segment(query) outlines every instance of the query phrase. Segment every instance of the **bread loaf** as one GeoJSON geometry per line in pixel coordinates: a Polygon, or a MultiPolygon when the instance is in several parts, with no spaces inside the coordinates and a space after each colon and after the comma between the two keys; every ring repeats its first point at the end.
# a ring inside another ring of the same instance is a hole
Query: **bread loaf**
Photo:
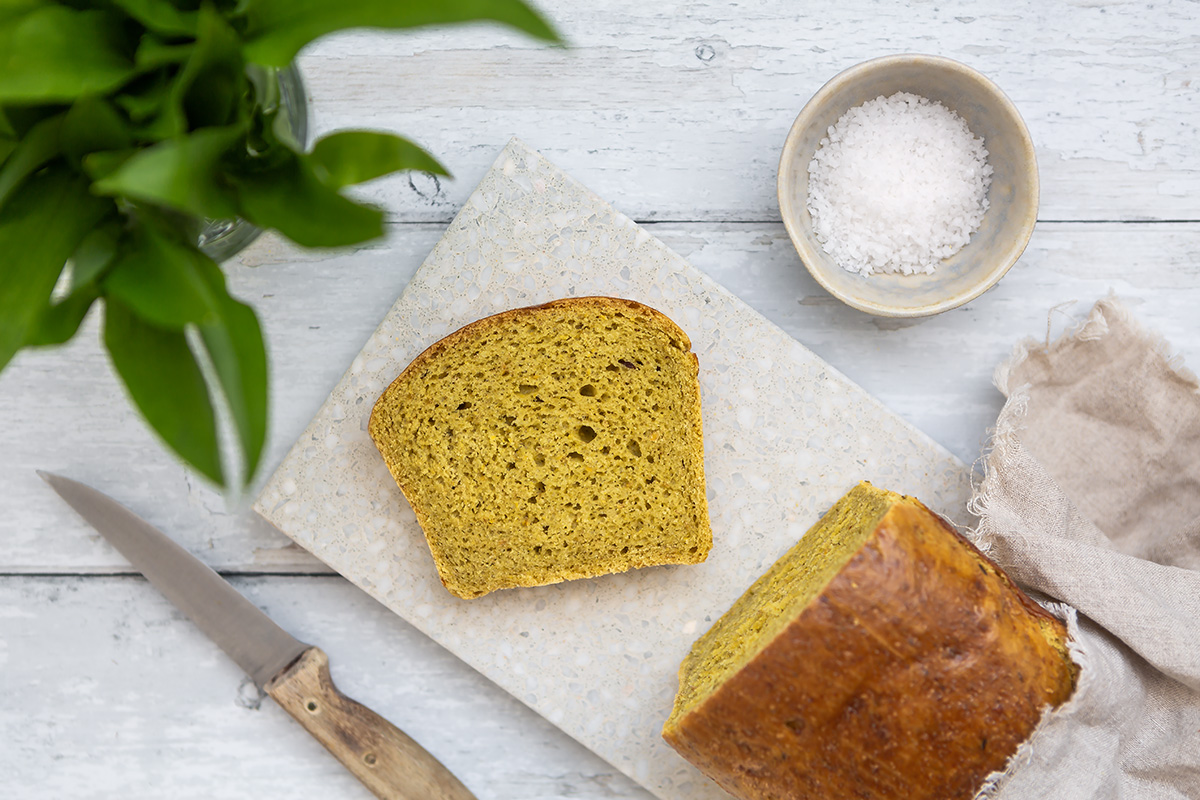
{"type": "Polygon", "coordinates": [[[862,483],[842,498],[790,551],[777,561],[695,644],[680,670],[680,689],[662,735],[680,753],[734,795],[745,800],[869,798],[903,800],[971,798],[989,773],[1000,769],[1033,730],[1045,708],[1060,705],[1072,692],[1075,677],[1064,626],[1020,591],[999,568],[920,502],[862,483]]]}
{"type": "Polygon", "coordinates": [[[367,429],[423,528],[442,583],[455,595],[470,599],[501,588],[541,585],[653,565],[703,562],[712,544],[706,503],[697,361],[687,335],[663,314],[633,301],[590,297],[567,299],[495,315],[466,326],[428,348],[388,387],[373,409],[367,429]]]}

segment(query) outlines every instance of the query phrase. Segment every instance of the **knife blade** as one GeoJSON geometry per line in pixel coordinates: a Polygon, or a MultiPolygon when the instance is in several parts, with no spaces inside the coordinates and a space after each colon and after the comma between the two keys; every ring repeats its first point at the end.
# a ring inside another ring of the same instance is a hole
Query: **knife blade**
{"type": "Polygon", "coordinates": [[[39,470],[37,474],[215,643],[374,794],[384,800],[476,800],[475,796],[432,755],[384,718],[341,693],[332,682],[326,654],[287,633],[207,565],[120,503],[91,487],[68,478],[39,470]]]}

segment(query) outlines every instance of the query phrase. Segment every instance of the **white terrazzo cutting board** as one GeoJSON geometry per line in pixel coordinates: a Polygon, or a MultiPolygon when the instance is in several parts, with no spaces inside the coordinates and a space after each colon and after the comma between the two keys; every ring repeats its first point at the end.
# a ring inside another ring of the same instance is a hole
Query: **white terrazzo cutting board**
{"type": "Polygon", "coordinates": [[[673,702],[677,668],[693,641],[841,495],[861,479],[920,497],[934,509],[961,520],[969,492],[969,472],[964,463],[892,413],[779,329],[525,145],[509,143],[260,495],[254,508],[282,531],[394,611],[664,800],[716,800],[727,795],[663,744],[659,732],[673,702]],[[435,340],[482,316],[562,297],[598,294],[637,299],[666,313],[688,333],[699,359],[704,422],[705,460],[714,547],[705,564],[657,568],[540,588],[509,590],[464,602],[442,588],[418,524],[365,431],[373,402],[410,361],[435,340]]]}

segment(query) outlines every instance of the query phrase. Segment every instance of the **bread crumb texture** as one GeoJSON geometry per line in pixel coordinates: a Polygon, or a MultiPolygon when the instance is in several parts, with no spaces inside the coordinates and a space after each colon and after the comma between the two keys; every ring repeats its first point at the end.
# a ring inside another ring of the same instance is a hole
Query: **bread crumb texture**
{"type": "Polygon", "coordinates": [[[541,585],[655,565],[703,562],[712,545],[705,492],[698,370],[688,337],[670,319],[645,305],[613,298],[570,298],[491,316],[467,326],[429,347],[391,385],[374,406],[368,431],[420,522],[443,584],[456,596],[470,599],[501,588],[541,585]]]}
{"type": "Polygon", "coordinates": [[[1069,657],[1065,626],[1027,597],[1001,570],[919,501],[863,483],[844,496],[697,641],[680,668],[680,688],[662,736],[679,752],[736,797],[746,800],[828,798],[971,799],[989,773],[1000,770],[1037,724],[1044,709],[1062,704],[1073,691],[1077,670],[1069,657]]]}

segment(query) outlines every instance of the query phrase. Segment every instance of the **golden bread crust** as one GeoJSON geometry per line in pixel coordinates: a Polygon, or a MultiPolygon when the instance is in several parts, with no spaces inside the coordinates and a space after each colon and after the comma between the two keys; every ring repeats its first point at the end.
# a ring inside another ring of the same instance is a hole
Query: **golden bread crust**
{"type": "Polygon", "coordinates": [[[909,497],[891,507],[868,540],[825,587],[767,646],[697,706],[668,723],[663,737],[686,758],[742,800],[862,798],[936,800],[973,797],[988,774],[1001,769],[1036,726],[1044,709],[1064,703],[1073,689],[1076,669],[1067,655],[1065,626],[1021,592],[1007,575],[934,513],[909,497]]]}

